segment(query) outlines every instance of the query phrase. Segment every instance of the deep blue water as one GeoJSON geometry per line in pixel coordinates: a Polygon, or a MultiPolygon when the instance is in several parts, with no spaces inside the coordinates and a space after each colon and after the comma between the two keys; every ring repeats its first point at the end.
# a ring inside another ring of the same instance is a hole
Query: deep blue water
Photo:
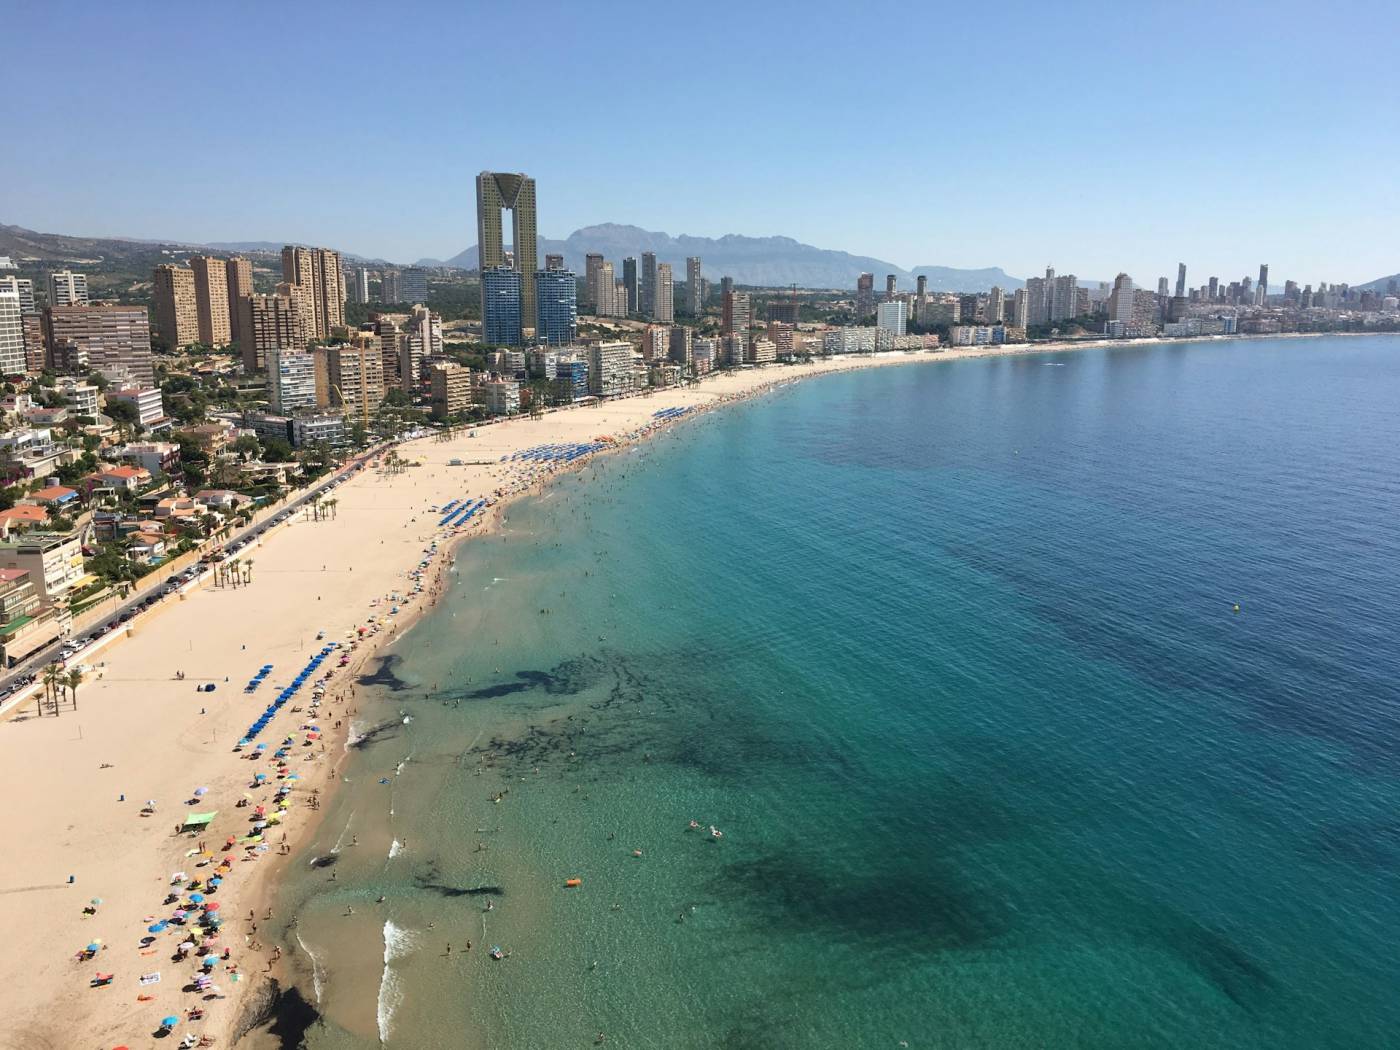
{"type": "MultiPolygon", "coordinates": [[[[1374,338],[1201,343],[891,368],[815,380],[681,426],[644,449],[607,460],[512,513],[507,536],[463,547],[454,595],[400,645],[383,709],[415,715],[352,760],[358,777],[327,822],[411,843],[399,859],[344,867],[333,897],[319,878],[299,888],[313,943],[348,893],[388,894],[387,911],[412,940],[394,966],[402,992],[386,1045],[432,1045],[448,1036],[491,1047],[587,1046],[601,1029],[612,1046],[685,1047],[1385,1047],[1400,1039],[1400,478],[1400,339],[1374,338]],[[510,960],[438,956],[444,931],[512,949],[510,960]],[[412,756],[389,797],[373,776],[412,756]],[[724,830],[719,842],[685,828],[689,819],[724,830]],[[491,913],[466,889],[494,887],[491,913]]],[[[333,966],[320,1046],[373,1045],[353,1030],[333,966]]]]}

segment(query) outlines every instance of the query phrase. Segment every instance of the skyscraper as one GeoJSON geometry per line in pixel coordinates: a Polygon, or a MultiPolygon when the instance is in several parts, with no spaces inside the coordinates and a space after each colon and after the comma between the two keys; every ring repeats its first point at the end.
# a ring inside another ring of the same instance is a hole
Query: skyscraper
{"type": "Polygon", "coordinates": [[[605,303],[606,293],[600,286],[601,274],[604,257],[601,253],[587,253],[585,257],[585,304],[594,314],[602,314],[605,303]]]}
{"type": "Polygon", "coordinates": [[[858,278],[856,296],[855,313],[857,321],[862,321],[874,313],[874,278],[872,273],[861,273],[858,278]]]}
{"type": "Polygon", "coordinates": [[[343,307],[342,270],[339,252],[328,249],[287,245],[282,250],[283,281],[298,287],[297,297],[301,300],[309,338],[328,339],[331,328],[344,325],[343,307]]]}
{"type": "Polygon", "coordinates": [[[611,317],[626,317],[626,292],[623,286],[619,295],[620,282],[615,279],[613,264],[604,260],[598,268],[596,281],[598,302],[594,308],[596,315],[611,317]]]}
{"type": "Polygon", "coordinates": [[[656,309],[657,273],[657,266],[656,255],[651,252],[643,252],[641,256],[640,295],[640,314],[649,319],[654,318],[656,309]]]}
{"type": "Polygon", "coordinates": [[[637,259],[633,257],[625,257],[623,263],[623,280],[627,293],[626,313],[631,314],[637,314],[640,310],[640,292],[637,259]]]}
{"type": "MultiPolygon", "coordinates": [[[[1178,267],[1175,291],[1176,297],[1184,297],[1186,294],[1186,277],[1187,275],[1185,263],[1179,263],[1178,267]]],[[[1162,290],[1162,294],[1165,294],[1165,290],[1162,290]]]]}
{"type": "Polygon", "coordinates": [[[990,291],[985,310],[987,324],[999,325],[1004,323],[1005,303],[1003,290],[999,287],[993,286],[990,291]]]}
{"type": "Polygon", "coordinates": [[[722,331],[727,334],[745,335],[751,326],[752,320],[750,299],[749,294],[730,290],[724,293],[722,308],[722,331]]]}
{"type": "Polygon", "coordinates": [[[89,300],[86,274],[64,270],[48,274],[48,301],[50,306],[58,306],[89,305],[89,300]]]}
{"type": "Polygon", "coordinates": [[[194,272],[190,269],[162,263],[153,271],[153,292],[157,329],[172,349],[180,349],[199,342],[199,325],[194,272]]]}
{"type": "Polygon", "coordinates": [[[674,319],[674,294],[672,269],[669,263],[661,263],[656,266],[656,279],[654,309],[654,319],[665,324],[670,324],[674,319]]]}
{"type": "Polygon", "coordinates": [[[1219,278],[1213,276],[1209,278],[1208,287],[1208,297],[1213,301],[1217,299],[1219,295],[1219,278]]]}
{"type": "Polygon", "coordinates": [[[292,295],[292,285],[285,282],[278,285],[278,293],[273,295],[250,294],[241,297],[239,307],[239,344],[244,372],[259,371],[266,367],[270,352],[277,349],[293,350],[305,349],[310,336],[300,299],[292,295]]]}
{"type": "Polygon", "coordinates": [[[916,308],[916,316],[921,316],[924,308],[927,302],[927,275],[919,274],[916,280],[916,296],[915,300],[916,308]]]}
{"type": "Polygon", "coordinates": [[[10,285],[0,288],[0,376],[8,377],[23,374],[26,370],[25,339],[24,341],[20,296],[17,286],[10,285]]]}
{"type": "Polygon", "coordinates": [[[227,297],[230,316],[230,342],[240,343],[240,328],[242,299],[254,293],[251,263],[246,257],[233,257],[226,260],[227,297]]]}
{"type": "MultiPolygon", "coordinates": [[[[541,270],[536,273],[536,286],[538,305],[538,315],[535,332],[537,340],[553,345],[568,345],[574,342],[577,332],[576,278],[572,272],[564,270],[541,270]]],[[[608,292],[612,292],[612,280],[609,272],[608,281],[608,292]]]]}
{"type": "Polygon", "coordinates": [[[565,270],[564,258],[563,254],[546,254],[544,268],[546,270],[565,270]]]}
{"type": "Polygon", "coordinates": [[[897,293],[897,276],[894,274],[888,274],[886,280],[885,301],[893,301],[897,293]]]}
{"type": "Polygon", "coordinates": [[[398,270],[386,269],[381,274],[381,288],[379,302],[386,304],[396,304],[403,301],[400,291],[400,275],[398,270]]]}
{"type": "Polygon", "coordinates": [[[703,290],[702,261],[700,257],[688,257],[686,261],[687,269],[687,283],[686,298],[687,314],[697,317],[703,313],[703,290]]]}
{"type": "Polygon", "coordinates": [[[230,304],[228,298],[228,277],[226,260],[220,258],[201,256],[192,256],[190,261],[194,277],[199,342],[209,346],[226,346],[231,340],[230,304]]]}
{"type": "Polygon", "coordinates": [[[522,344],[523,279],[521,273],[512,267],[502,265],[484,269],[481,276],[482,288],[483,339],[488,345],[505,346],[517,346],[522,344]]]}
{"type": "Polygon", "coordinates": [[[1268,264],[1261,264],[1259,271],[1258,285],[1256,293],[1257,300],[1261,305],[1265,303],[1268,295],[1268,286],[1269,268],[1268,264]]]}
{"type": "Polygon", "coordinates": [[[1167,277],[1159,277],[1157,293],[1160,297],[1169,297],[1169,281],[1167,277]]]}
{"type": "Polygon", "coordinates": [[[1108,312],[1109,320],[1129,323],[1134,320],[1134,291],[1132,279],[1125,273],[1119,273],[1115,279],[1113,289],[1108,301],[1108,312]]]}
{"type": "MultiPolygon", "coordinates": [[[[515,324],[522,315],[533,323],[537,315],[535,280],[538,266],[536,196],[535,180],[521,173],[500,173],[484,171],[477,176],[477,198],[479,263],[484,282],[486,272],[508,266],[504,242],[502,211],[508,208],[512,214],[513,267],[520,276],[519,309],[515,324]]],[[[511,318],[500,319],[498,330],[510,329],[511,318]]],[[[487,299],[483,296],[483,325],[490,321],[485,312],[487,299]]],[[[504,286],[499,278],[496,283],[498,290],[504,286]]],[[[498,305],[507,305],[502,299],[498,305]]]]}

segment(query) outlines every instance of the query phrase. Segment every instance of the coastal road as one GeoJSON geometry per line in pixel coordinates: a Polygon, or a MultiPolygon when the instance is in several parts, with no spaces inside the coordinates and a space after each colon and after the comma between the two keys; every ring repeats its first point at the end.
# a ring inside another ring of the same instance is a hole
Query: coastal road
{"type": "MultiPolygon", "coordinates": [[[[142,613],[153,611],[180,588],[197,586],[212,573],[212,566],[196,561],[172,578],[169,569],[155,571],[124,600],[67,638],[59,638],[6,671],[0,679],[0,714],[11,709],[41,687],[40,677],[44,668],[59,658],[63,645],[75,638],[84,639],[84,645],[64,660],[65,665],[74,666],[85,662],[84,657],[98,639],[137,619],[142,613]]],[[[225,538],[221,545],[226,550],[245,545],[283,522],[309,502],[333,488],[396,443],[391,442],[378,445],[354,457],[322,479],[298,492],[282,505],[268,508],[264,516],[225,538]]]]}

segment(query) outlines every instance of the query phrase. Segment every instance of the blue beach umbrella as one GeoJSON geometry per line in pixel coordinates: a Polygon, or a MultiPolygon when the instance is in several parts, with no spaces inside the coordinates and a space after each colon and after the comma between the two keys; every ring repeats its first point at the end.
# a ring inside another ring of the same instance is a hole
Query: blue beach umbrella
{"type": "Polygon", "coordinates": [[[190,899],[193,903],[198,904],[202,903],[205,899],[204,895],[198,892],[190,894],[190,899]]]}
{"type": "Polygon", "coordinates": [[[159,933],[166,929],[168,924],[164,921],[160,921],[154,924],[153,924],[147,928],[149,933],[159,933]]]}
{"type": "Polygon", "coordinates": [[[169,1029],[177,1026],[179,1022],[179,1018],[173,1014],[164,1018],[161,1023],[162,1027],[169,1029]]]}

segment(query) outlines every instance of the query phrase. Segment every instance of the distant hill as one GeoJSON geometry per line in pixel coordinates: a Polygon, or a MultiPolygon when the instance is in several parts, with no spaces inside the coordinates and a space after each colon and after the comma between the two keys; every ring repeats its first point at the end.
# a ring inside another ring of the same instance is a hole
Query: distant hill
{"type": "MultiPolygon", "coordinates": [[[[913,290],[917,274],[926,274],[931,291],[982,292],[996,284],[1009,293],[1025,283],[998,268],[966,269],[929,265],[907,270],[885,260],[811,246],[783,236],[753,237],[732,234],[717,238],[675,235],[607,222],[576,230],[564,240],[541,239],[538,246],[541,264],[546,253],[564,254],[567,266],[583,274],[586,254],[598,251],[613,263],[620,278],[622,258],[650,251],[672,266],[676,282],[685,280],[685,258],[700,255],[706,277],[713,282],[730,275],[738,284],[767,287],[798,287],[853,291],[859,273],[874,273],[877,291],[883,291],[886,274],[895,274],[902,289],[913,290]]],[[[93,238],[36,232],[18,226],[0,225],[0,255],[10,255],[21,265],[68,264],[149,281],[150,268],[162,262],[178,262],[194,252],[262,254],[278,254],[284,242],[256,241],[197,243],[127,238],[93,238]]],[[[478,248],[473,246],[446,260],[420,259],[415,265],[477,268],[478,248]]],[[[371,259],[341,250],[345,262],[378,267],[388,265],[381,259],[371,259]]],[[[276,267],[276,259],[262,263],[276,267]]]]}
{"type": "Polygon", "coordinates": [[[1379,278],[1359,286],[1360,290],[1369,290],[1378,292],[1386,295],[1390,282],[1395,281],[1400,286],[1400,274],[1393,274],[1388,276],[1379,278]]]}
{"type": "Polygon", "coordinates": [[[995,286],[1008,293],[1024,287],[1024,280],[1007,275],[1000,267],[976,269],[962,269],[931,265],[914,267],[909,276],[914,279],[921,275],[926,276],[930,291],[951,292],[979,292],[986,291],[995,286]]]}
{"type": "MultiPolygon", "coordinates": [[[[18,263],[63,263],[103,268],[108,270],[147,269],[161,262],[178,262],[188,255],[206,251],[225,253],[279,253],[285,242],[217,242],[205,244],[187,242],[125,238],[95,238],[38,232],[18,226],[0,224],[0,255],[9,255],[18,263]]],[[[384,265],[382,260],[365,259],[352,253],[342,252],[344,260],[373,265],[384,265]]]]}
{"type": "MultiPolygon", "coordinates": [[[[997,268],[970,270],[931,266],[909,271],[885,260],[814,247],[783,236],[753,237],[732,234],[717,238],[670,235],[633,226],[608,223],[577,229],[564,240],[540,239],[538,246],[541,264],[545,254],[563,254],[567,265],[577,273],[584,273],[586,254],[597,252],[612,262],[620,278],[623,257],[639,257],[643,251],[655,252],[660,262],[671,263],[675,281],[684,281],[686,257],[701,256],[705,275],[713,283],[723,276],[732,276],[738,284],[781,288],[793,284],[806,288],[853,289],[860,272],[875,274],[877,287],[883,289],[886,274],[896,274],[902,288],[912,289],[917,272],[928,273],[930,289],[942,291],[985,291],[995,284],[1010,292],[1024,283],[997,268]]],[[[442,263],[420,259],[420,265],[445,265],[472,269],[478,267],[478,248],[473,245],[442,263]]]]}

